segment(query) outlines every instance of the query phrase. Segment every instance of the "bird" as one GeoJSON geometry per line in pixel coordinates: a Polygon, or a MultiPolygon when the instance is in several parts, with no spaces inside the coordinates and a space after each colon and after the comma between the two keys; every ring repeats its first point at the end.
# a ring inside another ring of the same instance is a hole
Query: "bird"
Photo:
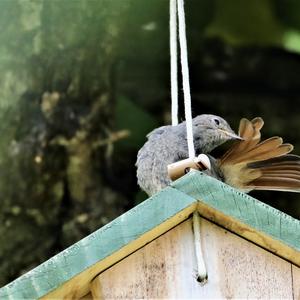
{"type": "MultiPolygon", "coordinates": [[[[136,164],[137,170],[137,177],[138,185],[150,196],[156,193],[167,186],[171,184],[172,180],[168,175],[168,165],[189,158],[187,142],[186,127],[186,121],[174,126],[170,125],[163,126],[155,129],[147,135],[147,141],[138,152],[136,164]]],[[[230,140],[237,140],[241,138],[233,131],[228,123],[222,118],[218,116],[209,114],[201,114],[192,119],[194,144],[196,154],[207,154],[220,145],[230,140]]]]}
{"type": "Polygon", "coordinates": [[[277,191],[300,192],[300,156],[294,154],[290,154],[293,150],[293,145],[288,143],[283,143],[283,139],[278,136],[271,137],[265,140],[261,141],[261,132],[264,122],[261,117],[257,117],[251,120],[244,118],[240,120],[238,135],[242,138],[235,142],[221,157],[216,159],[209,154],[210,166],[204,173],[224,182],[229,185],[239,190],[247,193],[253,190],[270,190],[277,191]]]}

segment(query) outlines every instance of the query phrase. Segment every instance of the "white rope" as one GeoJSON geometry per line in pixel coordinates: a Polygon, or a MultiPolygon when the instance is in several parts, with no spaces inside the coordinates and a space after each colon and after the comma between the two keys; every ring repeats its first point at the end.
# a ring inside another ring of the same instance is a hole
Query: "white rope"
{"type": "MultiPolygon", "coordinates": [[[[172,113],[172,124],[173,126],[178,124],[178,89],[177,66],[177,14],[178,11],[179,38],[180,48],[181,64],[184,98],[185,118],[186,122],[187,138],[189,154],[190,159],[195,157],[195,153],[193,135],[191,100],[189,78],[188,59],[184,9],[184,0],[170,0],[170,45],[171,67],[171,91],[172,113]],[[177,5],[177,11],[176,13],[176,3],[177,5]]],[[[201,247],[200,224],[200,217],[197,211],[193,215],[193,221],[194,241],[197,265],[197,280],[203,284],[207,281],[207,272],[201,247]]]]}
{"type": "Polygon", "coordinates": [[[176,0],[170,0],[170,25],[169,23],[170,29],[170,53],[171,83],[171,105],[172,109],[171,111],[172,121],[172,125],[174,126],[178,124],[178,87],[177,64],[177,5],[176,0]]]}
{"type": "Polygon", "coordinates": [[[178,17],[179,33],[179,37],[181,56],[181,65],[182,75],[183,87],[184,97],[185,115],[187,134],[187,138],[189,155],[190,159],[195,157],[195,153],[193,137],[192,115],[191,104],[191,99],[189,79],[188,58],[187,50],[186,31],[185,25],[184,4],[184,0],[177,0],[178,17]]]}
{"type": "Polygon", "coordinates": [[[207,283],[207,272],[203,256],[201,244],[200,220],[200,217],[198,211],[193,212],[193,225],[194,241],[196,257],[197,265],[197,281],[203,284],[207,283]]]}

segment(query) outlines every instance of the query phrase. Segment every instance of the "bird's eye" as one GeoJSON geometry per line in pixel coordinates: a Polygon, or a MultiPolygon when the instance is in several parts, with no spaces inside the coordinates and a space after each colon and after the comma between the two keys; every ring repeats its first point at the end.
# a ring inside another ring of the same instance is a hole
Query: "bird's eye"
{"type": "Polygon", "coordinates": [[[220,125],[220,121],[218,119],[214,119],[215,124],[218,126],[220,125]]]}

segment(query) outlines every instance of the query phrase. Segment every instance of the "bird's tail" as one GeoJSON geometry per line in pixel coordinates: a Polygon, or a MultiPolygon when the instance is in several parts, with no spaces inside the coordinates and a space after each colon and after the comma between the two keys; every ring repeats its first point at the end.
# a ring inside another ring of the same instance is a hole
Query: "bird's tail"
{"type": "Polygon", "coordinates": [[[300,192],[300,156],[288,154],[293,150],[293,145],[284,143],[281,137],[272,137],[261,142],[261,135],[260,131],[264,123],[261,118],[256,118],[251,121],[244,119],[240,120],[239,134],[244,140],[236,142],[217,162],[223,175],[225,182],[237,188],[245,191],[256,190],[275,190],[296,192],[300,192]]]}

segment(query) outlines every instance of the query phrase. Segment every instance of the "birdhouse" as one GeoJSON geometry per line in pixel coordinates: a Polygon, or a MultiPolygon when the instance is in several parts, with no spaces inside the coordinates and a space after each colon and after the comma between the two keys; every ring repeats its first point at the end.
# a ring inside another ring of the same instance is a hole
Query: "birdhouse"
{"type": "Polygon", "coordinates": [[[217,298],[258,298],[269,299],[273,298],[300,299],[300,222],[285,214],[198,171],[192,171],[168,187],[116,219],[9,284],[0,290],[0,299],[64,299],[161,298],[196,298],[200,299],[217,298]],[[207,281],[202,283],[197,281],[197,249],[194,238],[196,231],[200,239],[203,258],[207,272],[207,281]],[[200,214],[200,227],[193,226],[192,214],[196,212],[200,214]]]}

